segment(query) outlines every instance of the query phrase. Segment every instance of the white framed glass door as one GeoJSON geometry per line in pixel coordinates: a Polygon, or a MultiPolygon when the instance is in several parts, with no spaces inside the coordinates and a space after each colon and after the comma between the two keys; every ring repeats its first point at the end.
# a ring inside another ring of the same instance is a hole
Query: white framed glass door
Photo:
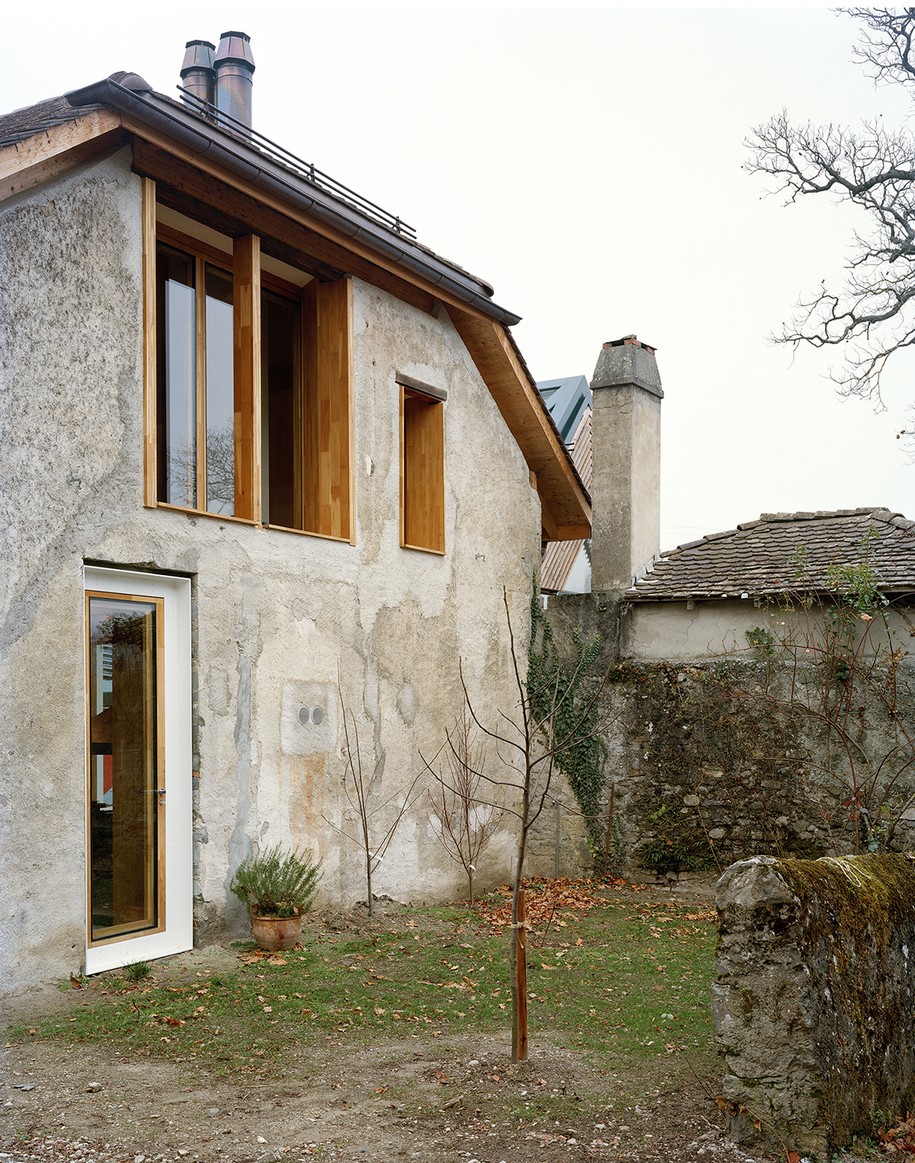
{"type": "Polygon", "coordinates": [[[193,943],[190,631],[190,584],[187,579],[85,566],[86,715],[87,899],[86,973],[92,973],[189,949],[193,943]]]}

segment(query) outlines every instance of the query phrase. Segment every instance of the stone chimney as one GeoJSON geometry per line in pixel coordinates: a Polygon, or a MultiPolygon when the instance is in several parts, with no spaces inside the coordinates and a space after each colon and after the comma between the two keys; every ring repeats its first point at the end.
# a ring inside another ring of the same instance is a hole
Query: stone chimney
{"type": "Polygon", "coordinates": [[[592,431],[593,451],[592,518],[592,592],[626,590],[660,550],[660,410],[663,393],[653,348],[631,336],[603,344],[591,384],[593,398],[592,431]]]}

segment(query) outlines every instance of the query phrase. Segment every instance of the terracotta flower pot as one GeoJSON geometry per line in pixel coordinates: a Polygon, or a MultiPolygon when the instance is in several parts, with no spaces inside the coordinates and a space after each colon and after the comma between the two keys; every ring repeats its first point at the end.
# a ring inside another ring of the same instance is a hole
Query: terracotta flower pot
{"type": "Polygon", "coordinates": [[[257,947],[269,951],[292,949],[301,939],[302,915],[287,918],[253,915],[251,919],[252,933],[257,947]]]}

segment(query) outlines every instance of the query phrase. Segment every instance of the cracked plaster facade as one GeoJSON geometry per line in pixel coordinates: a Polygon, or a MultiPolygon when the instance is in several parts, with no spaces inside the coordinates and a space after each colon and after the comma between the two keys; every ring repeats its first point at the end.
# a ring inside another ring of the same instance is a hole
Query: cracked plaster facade
{"type": "MultiPolygon", "coordinates": [[[[515,705],[502,591],[508,592],[516,640],[526,652],[530,592],[540,549],[540,509],[524,458],[447,314],[427,315],[364,282],[353,280],[355,545],[143,506],[143,405],[141,187],[127,149],[6,202],[0,212],[0,423],[5,434],[0,484],[4,603],[0,716],[5,725],[0,793],[0,993],[79,970],[85,946],[86,886],[84,561],[191,577],[194,783],[194,898],[196,934],[244,927],[240,907],[227,891],[232,872],[254,842],[299,844],[323,859],[322,901],[352,904],[365,896],[358,854],[334,830],[344,824],[341,695],[353,714],[380,802],[407,788],[461,709],[460,659],[476,704],[488,711],[515,705]],[[399,539],[399,426],[397,372],[446,389],[446,554],[402,550],[399,539]],[[298,709],[322,705],[323,722],[302,727],[298,709]]],[[[442,899],[462,893],[462,876],[437,843],[426,796],[419,797],[375,876],[375,891],[400,900],[442,899]]],[[[507,876],[513,842],[502,832],[491,846],[479,883],[507,876]]]]}

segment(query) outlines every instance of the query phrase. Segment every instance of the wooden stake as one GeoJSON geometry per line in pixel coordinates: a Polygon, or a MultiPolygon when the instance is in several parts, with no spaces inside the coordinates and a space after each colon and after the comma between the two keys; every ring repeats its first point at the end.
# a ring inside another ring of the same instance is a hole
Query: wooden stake
{"type": "Polygon", "coordinates": [[[519,890],[518,899],[517,918],[513,936],[514,948],[514,987],[516,995],[516,1020],[513,1027],[512,1061],[526,1061],[528,1056],[527,974],[526,949],[526,902],[524,890],[519,890]]]}

